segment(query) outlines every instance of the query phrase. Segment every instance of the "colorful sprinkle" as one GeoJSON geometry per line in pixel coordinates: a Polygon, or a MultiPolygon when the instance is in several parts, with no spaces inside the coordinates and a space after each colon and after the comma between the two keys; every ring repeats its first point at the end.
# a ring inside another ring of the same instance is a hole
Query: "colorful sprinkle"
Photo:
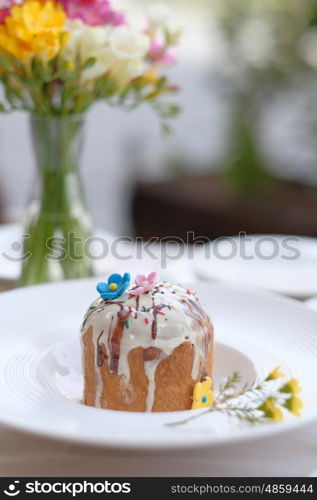
{"type": "Polygon", "coordinates": [[[128,330],[130,326],[129,324],[129,320],[125,320],[125,326],[128,330]]]}
{"type": "Polygon", "coordinates": [[[144,319],[145,324],[149,324],[149,319],[147,318],[144,319]]]}

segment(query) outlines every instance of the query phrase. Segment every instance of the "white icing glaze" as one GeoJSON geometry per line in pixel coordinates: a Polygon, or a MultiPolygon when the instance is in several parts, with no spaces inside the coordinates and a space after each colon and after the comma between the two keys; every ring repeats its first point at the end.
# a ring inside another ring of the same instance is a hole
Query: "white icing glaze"
{"type": "Polygon", "coordinates": [[[145,372],[149,382],[148,385],[148,389],[146,401],[146,410],[147,412],[151,412],[153,407],[155,396],[155,378],[156,370],[161,360],[160,358],[159,360],[147,361],[145,364],[145,372]]]}
{"type": "Polygon", "coordinates": [[[146,411],[151,412],[155,398],[155,376],[156,370],[163,357],[171,355],[175,348],[185,342],[190,342],[194,348],[194,355],[192,369],[192,380],[196,379],[205,355],[205,338],[210,334],[208,323],[203,321],[197,321],[197,318],[203,320],[203,309],[195,311],[195,304],[198,305],[199,300],[196,294],[186,290],[179,286],[166,283],[158,283],[155,290],[141,295],[137,298],[130,295],[129,290],[119,298],[109,301],[98,299],[92,304],[86,315],[82,330],[83,336],[91,325],[93,329],[93,341],[96,359],[96,397],[95,406],[100,408],[103,389],[100,369],[97,365],[97,358],[98,344],[104,348],[110,361],[111,359],[111,339],[118,322],[118,314],[121,310],[123,316],[128,318],[123,329],[120,345],[119,359],[115,370],[129,389],[130,373],[128,358],[129,352],[140,347],[147,349],[153,347],[163,351],[163,356],[149,361],[144,361],[144,369],[149,382],[146,404],[146,411]],[[157,335],[153,338],[153,323],[156,317],[157,335]]]}

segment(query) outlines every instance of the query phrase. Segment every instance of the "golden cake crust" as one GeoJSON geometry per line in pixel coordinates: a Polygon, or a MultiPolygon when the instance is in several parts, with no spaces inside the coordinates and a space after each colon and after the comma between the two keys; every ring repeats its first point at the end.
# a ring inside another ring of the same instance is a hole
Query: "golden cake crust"
{"type": "MultiPolygon", "coordinates": [[[[180,411],[191,408],[193,389],[196,383],[206,376],[212,377],[213,353],[213,337],[209,344],[205,367],[200,366],[199,373],[194,381],[191,376],[194,353],[194,348],[190,342],[184,342],[174,350],[170,356],[166,356],[160,361],[155,374],[155,391],[152,412],[180,411]]],[[[144,354],[146,350],[140,347],[130,351],[128,358],[130,370],[130,382],[128,387],[120,375],[110,372],[107,353],[104,354],[104,363],[100,369],[102,380],[102,392],[100,402],[100,408],[136,412],[145,412],[148,389],[148,381],[144,367],[144,354]]],[[[83,337],[84,347],[85,380],[84,397],[84,403],[89,406],[95,406],[98,385],[95,375],[95,356],[93,338],[93,328],[89,327],[83,337]]]]}
{"type": "Polygon", "coordinates": [[[133,295],[133,288],[115,299],[97,299],[90,307],[85,317],[82,329],[82,338],[84,373],[84,403],[89,406],[117,410],[139,412],[159,412],[191,409],[193,389],[196,383],[212,376],[214,342],[213,327],[209,317],[196,294],[190,290],[163,282],[157,283],[153,289],[138,296],[133,295]]]}

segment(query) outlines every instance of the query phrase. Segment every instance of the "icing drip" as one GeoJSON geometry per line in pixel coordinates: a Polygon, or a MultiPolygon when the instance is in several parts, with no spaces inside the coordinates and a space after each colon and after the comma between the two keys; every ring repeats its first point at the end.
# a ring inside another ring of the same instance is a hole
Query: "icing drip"
{"type": "Polygon", "coordinates": [[[103,329],[97,338],[95,347],[96,357],[96,363],[97,367],[96,372],[96,385],[95,406],[99,409],[101,406],[101,399],[102,395],[103,387],[102,377],[100,368],[101,368],[107,355],[105,347],[100,341],[100,340],[104,332],[103,329]]]}
{"type": "MultiPolygon", "coordinates": [[[[116,325],[111,335],[109,333],[110,343],[110,371],[117,373],[118,369],[120,354],[120,349],[123,332],[125,326],[125,322],[130,314],[124,314],[124,309],[122,304],[119,304],[120,308],[119,312],[117,314],[118,320],[116,325]]],[[[110,329],[111,332],[111,326],[110,329]]]]}
{"type": "Polygon", "coordinates": [[[135,297],[136,301],[136,311],[135,318],[137,318],[137,315],[139,308],[140,297],[138,296],[135,297]]]}
{"type": "Polygon", "coordinates": [[[196,380],[200,370],[205,369],[206,360],[213,329],[209,318],[201,305],[197,296],[191,292],[179,286],[166,283],[160,283],[155,286],[154,290],[138,296],[129,294],[129,290],[118,299],[110,300],[97,299],[89,309],[84,320],[82,330],[83,336],[91,325],[93,329],[93,342],[95,351],[96,375],[96,406],[100,408],[103,391],[100,369],[107,358],[110,372],[116,373],[122,377],[122,382],[128,387],[130,380],[129,354],[133,349],[143,348],[144,371],[148,381],[148,388],[146,400],[146,411],[151,411],[155,400],[155,376],[157,368],[163,358],[171,355],[175,348],[185,342],[190,342],[193,346],[192,380],[196,380]]]}
{"type": "Polygon", "coordinates": [[[157,367],[160,362],[160,360],[154,360],[149,362],[145,363],[145,372],[148,379],[148,389],[146,401],[146,412],[151,412],[152,410],[155,398],[155,391],[156,387],[155,382],[155,376],[157,367]]]}
{"type": "Polygon", "coordinates": [[[101,372],[100,367],[97,367],[96,374],[96,387],[95,406],[96,408],[100,408],[101,406],[101,401],[103,389],[103,384],[101,372]]]}
{"type": "MultiPolygon", "coordinates": [[[[212,330],[212,325],[209,317],[201,306],[197,300],[196,301],[186,297],[186,298],[181,301],[187,306],[185,309],[185,314],[191,317],[193,321],[193,329],[197,331],[200,329],[206,333],[202,336],[196,340],[200,345],[200,352],[196,349],[194,352],[194,358],[192,370],[192,379],[196,378],[201,362],[206,359],[211,339],[210,335],[208,335],[208,330],[212,330]],[[200,354],[202,354],[202,360],[200,354]]],[[[206,371],[203,372],[203,378],[207,375],[206,371]]],[[[203,368],[205,371],[205,367],[203,363],[203,368]]]]}
{"type": "Polygon", "coordinates": [[[100,368],[103,364],[105,355],[107,356],[104,345],[99,343],[99,341],[104,332],[102,331],[97,339],[97,346],[96,353],[97,367],[100,368]]]}
{"type": "Polygon", "coordinates": [[[152,309],[149,311],[152,311],[153,317],[152,326],[151,330],[152,338],[154,341],[157,337],[157,315],[163,312],[162,311],[162,310],[167,307],[171,310],[171,306],[164,304],[159,305],[155,305],[155,298],[153,295],[152,300],[152,309]]]}
{"type": "Polygon", "coordinates": [[[161,361],[165,356],[164,352],[157,348],[151,347],[144,350],[143,353],[144,365],[145,373],[147,377],[148,381],[148,389],[146,401],[146,411],[151,413],[155,398],[155,388],[156,390],[155,381],[156,369],[161,361]]]}

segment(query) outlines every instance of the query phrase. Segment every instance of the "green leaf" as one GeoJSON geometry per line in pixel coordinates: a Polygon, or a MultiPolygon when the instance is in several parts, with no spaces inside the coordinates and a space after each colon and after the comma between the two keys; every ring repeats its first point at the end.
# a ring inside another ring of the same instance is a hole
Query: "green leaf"
{"type": "Polygon", "coordinates": [[[164,136],[168,136],[172,134],[174,131],[174,129],[171,124],[167,122],[163,122],[162,125],[162,131],[164,136]]]}
{"type": "Polygon", "coordinates": [[[85,62],[81,67],[81,71],[85,71],[84,70],[89,68],[93,66],[96,62],[97,59],[94,57],[90,57],[90,58],[85,61],[85,62]]]}
{"type": "Polygon", "coordinates": [[[1,66],[7,70],[12,70],[12,67],[7,57],[1,54],[0,55],[0,66],[1,66]]]}

